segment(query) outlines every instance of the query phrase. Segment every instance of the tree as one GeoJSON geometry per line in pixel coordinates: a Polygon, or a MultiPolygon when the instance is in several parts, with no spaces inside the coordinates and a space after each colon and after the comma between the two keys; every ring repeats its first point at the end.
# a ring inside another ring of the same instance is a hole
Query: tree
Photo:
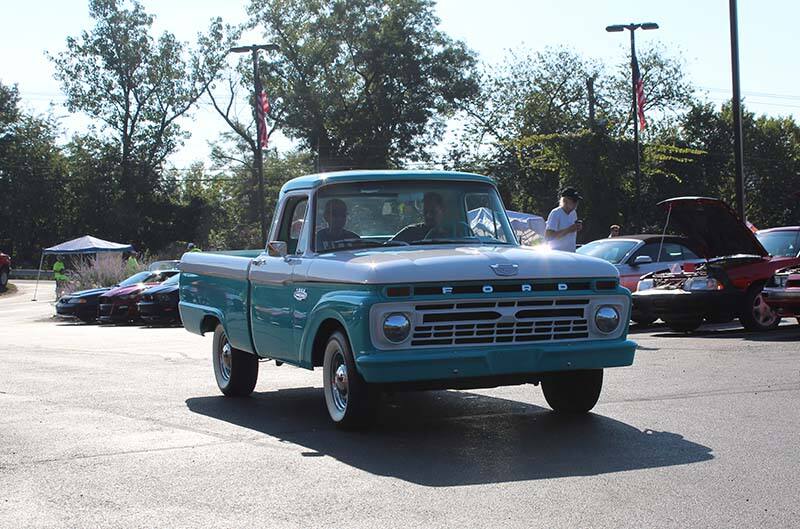
{"type": "MultiPolygon", "coordinates": [[[[212,150],[212,158],[217,174],[204,182],[202,190],[186,190],[193,194],[208,192],[214,202],[214,221],[207,232],[199,236],[198,240],[208,240],[209,245],[216,248],[259,248],[261,240],[258,212],[258,198],[252,170],[253,156],[249,143],[234,133],[224,133],[212,150]]],[[[264,152],[264,177],[266,185],[264,201],[264,211],[268,218],[273,216],[281,186],[290,179],[312,172],[312,155],[305,150],[280,154],[272,148],[264,152]]]]}
{"type": "MultiPolygon", "coordinates": [[[[670,128],[680,116],[695,103],[693,86],[686,77],[684,61],[677,55],[670,54],[663,45],[657,43],[648,47],[641,48],[636,54],[642,76],[645,99],[644,109],[647,120],[647,127],[643,132],[644,136],[656,133],[663,128],[670,128]]],[[[600,80],[599,105],[609,118],[609,125],[615,134],[629,134],[634,120],[632,105],[631,68],[630,55],[627,60],[618,64],[611,75],[605,76],[600,80]]]]}
{"type": "MultiPolygon", "coordinates": [[[[546,214],[557,202],[558,190],[567,184],[579,186],[586,200],[580,207],[580,214],[588,219],[582,239],[603,235],[610,223],[625,223],[632,210],[634,149],[628,134],[630,123],[630,62],[616,70],[565,48],[552,48],[533,54],[522,51],[512,52],[500,66],[489,66],[484,69],[480,95],[463,108],[464,125],[462,136],[450,152],[455,167],[483,170],[497,176],[503,197],[511,207],[546,214]]],[[[657,47],[640,52],[639,61],[648,97],[648,128],[656,138],[658,131],[674,129],[674,114],[687,105],[693,91],[685,80],[682,63],[657,47]]]]}
{"type": "MultiPolygon", "coordinates": [[[[219,18],[212,20],[208,33],[199,35],[195,48],[190,50],[167,31],[155,39],[152,34],[153,17],[145,12],[141,4],[134,0],[89,0],[89,11],[96,24],[91,30],[67,39],[66,51],[51,57],[70,111],[81,111],[100,121],[102,133],[109,132],[116,145],[118,194],[113,208],[118,237],[140,246],[151,246],[161,239],[160,219],[169,218],[171,214],[164,215],[169,199],[162,179],[162,163],[180,144],[186,135],[176,121],[187,114],[223,66],[229,34],[219,18]]],[[[104,137],[99,135],[98,141],[108,145],[104,137]]]]}
{"type": "Polygon", "coordinates": [[[68,37],[66,51],[50,57],[56,68],[55,75],[67,97],[67,106],[70,111],[80,111],[100,120],[116,137],[121,148],[123,174],[128,174],[133,160],[156,168],[180,143],[183,134],[176,120],[188,112],[225,63],[225,33],[220,18],[213,20],[208,33],[198,37],[197,49],[189,51],[170,32],[164,32],[156,41],[151,34],[153,19],[137,1],[90,0],[90,15],[97,22],[90,32],[84,31],[78,38],[68,37]]]}
{"type": "Polygon", "coordinates": [[[63,156],[56,144],[56,138],[59,132],[53,118],[31,115],[20,110],[17,88],[0,83],[0,241],[10,241],[18,263],[32,262],[43,244],[58,242],[64,231],[63,219],[66,207],[63,191],[65,184],[66,169],[63,156]]]}
{"type": "Polygon", "coordinates": [[[460,42],[454,41],[438,30],[433,0],[252,0],[249,9],[251,27],[261,29],[266,40],[278,44],[281,50],[269,56],[262,65],[264,84],[271,97],[279,101],[271,117],[286,135],[300,140],[302,146],[317,153],[319,166],[326,169],[360,167],[385,167],[426,158],[428,149],[442,136],[445,117],[459,102],[477,92],[477,83],[472,73],[475,62],[473,54],[460,42]]]}

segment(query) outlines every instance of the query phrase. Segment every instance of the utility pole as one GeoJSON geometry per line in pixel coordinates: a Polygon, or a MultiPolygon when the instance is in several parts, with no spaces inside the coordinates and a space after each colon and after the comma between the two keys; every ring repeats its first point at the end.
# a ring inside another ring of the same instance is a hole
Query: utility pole
{"type": "Polygon", "coordinates": [[[250,52],[252,56],[254,85],[253,104],[254,116],[256,123],[256,133],[254,155],[254,172],[257,180],[258,200],[258,207],[257,209],[259,218],[262,243],[262,247],[266,247],[268,232],[268,224],[264,207],[264,185],[262,148],[260,143],[262,122],[258,118],[258,113],[257,106],[259,103],[259,96],[262,91],[261,81],[258,70],[258,50],[276,51],[280,48],[274,44],[267,44],[243,46],[230,48],[229,52],[238,53],[243,53],[250,52]]]}
{"type": "Polygon", "coordinates": [[[743,160],[743,142],[741,108],[740,77],[739,70],[737,0],[729,0],[732,79],[732,105],[734,136],[735,174],[736,204],[736,210],[741,220],[745,222],[745,198],[743,160]]]}
{"type": "Polygon", "coordinates": [[[639,126],[637,118],[638,113],[637,109],[636,80],[634,65],[635,55],[635,30],[639,29],[648,30],[652,30],[660,28],[657,23],[631,23],[626,25],[613,25],[605,27],[607,32],[621,32],[625,30],[630,30],[631,56],[632,106],[632,111],[634,135],[635,161],[635,196],[636,218],[636,227],[642,229],[641,185],[640,151],[639,142],[639,126]]]}
{"type": "Polygon", "coordinates": [[[640,151],[639,142],[639,134],[638,111],[636,88],[636,79],[633,66],[633,62],[635,60],[635,32],[632,28],[630,31],[631,55],[632,66],[631,70],[632,88],[632,116],[634,135],[635,159],[635,192],[636,214],[636,224],[637,228],[642,229],[641,185],[640,151]]]}

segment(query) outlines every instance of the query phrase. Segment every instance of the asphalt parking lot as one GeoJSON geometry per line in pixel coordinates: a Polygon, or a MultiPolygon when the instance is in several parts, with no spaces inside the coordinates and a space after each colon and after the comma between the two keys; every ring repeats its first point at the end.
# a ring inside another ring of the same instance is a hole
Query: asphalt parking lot
{"type": "Polygon", "coordinates": [[[52,282],[40,287],[40,302],[31,302],[32,283],[18,281],[18,292],[0,298],[0,527],[426,527],[787,527],[800,527],[800,327],[792,320],[771,334],[748,334],[735,324],[718,326],[689,337],[658,327],[632,332],[640,347],[633,368],[607,370],[604,392],[592,415],[562,419],[549,411],[537,386],[517,386],[483,390],[395,394],[382,401],[379,423],[369,432],[343,433],[330,427],[322,399],[320,374],[263,362],[255,395],[247,399],[223,399],[215,386],[210,360],[210,336],[198,337],[181,329],[73,324],[52,319],[52,282]]]}

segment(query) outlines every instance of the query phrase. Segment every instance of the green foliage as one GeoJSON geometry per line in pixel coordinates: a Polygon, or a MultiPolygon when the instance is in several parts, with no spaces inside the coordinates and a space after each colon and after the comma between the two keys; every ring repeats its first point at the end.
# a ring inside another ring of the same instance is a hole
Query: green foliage
{"type": "Polygon", "coordinates": [[[462,43],[451,39],[440,31],[432,0],[391,0],[384,2],[369,0],[253,0],[249,8],[251,26],[263,32],[265,40],[280,45],[280,51],[271,53],[264,64],[265,87],[272,97],[280,101],[271,117],[286,134],[301,141],[306,149],[318,152],[320,166],[324,169],[363,167],[381,168],[398,165],[404,161],[425,159],[429,148],[441,137],[445,118],[458,102],[477,92],[477,82],[472,76],[475,57],[462,43]]]}
{"type": "MultiPolygon", "coordinates": [[[[216,144],[212,152],[217,174],[199,182],[187,178],[181,189],[182,203],[202,203],[202,216],[198,217],[197,231],[194,240],[209,248],[226,249],[261,248],[256,186],[252,170],[252,153],[248,144],[236,135],[229,133],[224,136],[224,140],[216,144]]],[[[306,152],[279,154],[273,150],[264,151],[265,212],[269,219],[273,214],[281,186],[290,179],[312,172],[312,156],[306,152]]]]}
{"type": "MultiPolygon", "coordinates": [[[[286,154],[264,151],[265,211],[272,216],[280,186],[290,178],[314,171],[315,159],[322,170],[351,167],[380,168],[431,160],[431,148],[441,139],[445,121],[460,111],[461,134],[444,158],[445,167],[494,174],[509,208],[546,215],[557,204],[558,190],[566,184],[577,186],[586,198],[578,210],[586,225],[581,241],[604,235],[610,223],[623,224],[623,232],[662,230],[664,215],[654,203],[679,195],[717,196],[734,203],[731,107],[696,101],[682,61],[659,46],[638,51],[645,88],[648,125],[641,138],[643,227],[630,226],[636,214],[629,59],[609,66],[563,48],[511,53],[506,61],[477,73],[475,54],[439,30],[432,0],[250,0],[248,28],[263,32],[264,41],[279,44],[279,52],[262,53],[258,70],[273,103],[269,124],[299,142],[298,151],[286,154]]],[[[67,40],[65,51],[51,56],[71,110],[96,118],[97,125],[59,146],[60,131],[54,119],[21,111],[16,87],[0,84],[0,241],[12,239],[16,262],[36,265],[40,248],[85,234],[134,244],[140,250],[177,254],[190,240],[204,248],[252,248],[260,245],[256,183],[252,171],[256,148],[250,102],[244,119],[235,115],[237,94],[251,93],[253,71],[247,56],[234,71],[224,68],[227,49],[243,28],[231,29],[216,18],[191,47],[168,33],[153,35],[153,19],[136,0],[89,0],[93,28],[67,40]],[[212,167],[196,164],[186,170],[166,169],[164,160],[179,147],[187,133],[178,123],[224,73],[231,97],[226,101],[212,96],[212,103],[231,128],[212,148],[212,167]]],[[[800,187],[800,129],[794,119],[743,114],[748,219],[761,227],[800,223],[800,207],[794,194],[800,187]]]]}
{"type": "Polygon", "coordinates": [[[14,249],[14,257],[29,258],[37,251],[39,242],[57,241],[65,232],[65,226],[60,222],[67,210],[65,202],[58,194],[65,184],[66,166],[54,141],[58,134],[55,121],[51,118],[28,115],[19,109],[16,87],[8,87],[0,83],[0,240],[10,240],[14,249]]]}
{"type": "Polygon", "coordinates": [[[100,120],[117,139],[121,151],[124,173],[132,171],[131,164],[138,163],[154,169],[180,145],[184,134],[175,121],[190,109],[223,66],[226,49],[225,31],[220,18],[212,20],[208,34],[199,36],[197,49],[190,51],[169,32],[162,33],[157,40],[151,34],[153,19],[137,1],[89,0],[90,15],[97,22],[92,30],[67,39],[66,51],[51,57],[71,111],[80,111],[100,120]]]}

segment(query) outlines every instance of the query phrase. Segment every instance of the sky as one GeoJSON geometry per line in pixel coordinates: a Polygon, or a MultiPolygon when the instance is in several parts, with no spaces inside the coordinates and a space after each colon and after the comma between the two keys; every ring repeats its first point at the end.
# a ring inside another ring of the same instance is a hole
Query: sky
{"type": "MultiPolygon", "coordinates": [[[[685,61],[688,78],[705,98],[718,104],[731,97],[729,0],[440,0],[436,7],[441,29],[452,37],[464,41],[485,63],[496,64],[506,59],[509,49],[541,50],[549,46],[567,46],[581,54],[614,64],[624,60],[629,44],[628,33],[606,33],[606,25],[634,22],[657,22],[661,29],[637,32],[637,48],[658,42],[685,61]]],[[[41,0],[37,2],[2,0],[3,30],[0,34],[0,82],[18,85],[24,107],[38,113],[52,112],[68,133],[84,129],[92,122],[85,116],[69,114],[63,105],[65,100],[45,52],[54,54],[64,49],[67,36],[75,36],[92,27],[86,0],[41,0]]],[[[741,85],[747,109],[776,117],[790,115],[800,122],[800,63],[796,22],[800,17],[800,2],[788,0],[738,0],[741,85]]],[[[247,0],[142,0],[147,11],[155,16],[154,32],[171,31],[181,40],[192,42],[212,17],[220,16],[230,24],[245,21],[247,0]]],[[[176,167],[185,168],[195,161],[206,161],[210,150],[209,143],[227,128],[205,99],[191,115],[181,121],[192,137],[168,161],[176,167]]],[[[280,149],[291,148],[292,142],[276,134],[274,144],[280,149]]],[[[245,35],[244,44],[260,39],[258,33],[245,35]]]]}

